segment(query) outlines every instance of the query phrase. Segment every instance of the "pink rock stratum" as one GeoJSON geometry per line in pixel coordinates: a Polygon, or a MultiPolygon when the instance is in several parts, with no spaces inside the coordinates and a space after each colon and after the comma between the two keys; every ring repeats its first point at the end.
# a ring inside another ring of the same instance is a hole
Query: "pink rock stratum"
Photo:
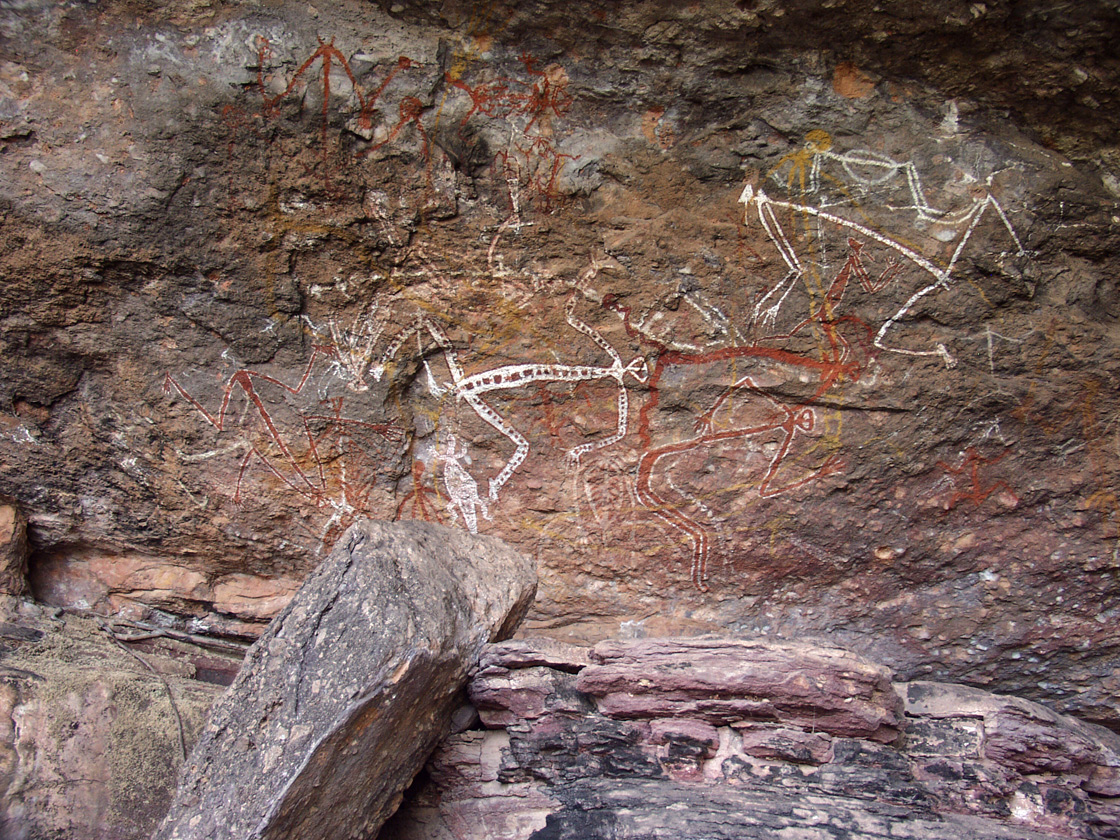
{"type": "Polygon", "coordinates": [[[1113,837],[1120,822],[1114,787],[1120,756],[1120,737],[1111,731],[1056,714],[1037,704],[964,686],[929,682],[891,683],[888,670],[833,647],[706,637],[601,643],[589,652],[592,663],[573,673],[574,657],[550,665],[532,664],[522,647],[490,646],[469,689],[485,727],[449,736],[429,762],[426,781],[415,788],[378,840],[517,840],[588,837],[764,838],[794,836],[806,840],[909,838],[915,840],[1084,838],[1113,837]],[[879,730],[852,731],[850,706],[869,684],[893,731],[890,740],[879,730]],[[704,720],[684,698],[699,669],[705,694],[723,700],[717,717],[704,720]],[[775,710],[797,707],[806,712],[804,684],[822,686],[814,696],[815,718],[775,720],[775,710]],[[621,717],[604,701],[629,689],[635,700],[621,717]],[[525,706],[524,690],[536,686],[536,704],[525,706]],[[766,675],[767,685],[745,681],[744,673],[766,675]],[[723,676],[704,665],[724,662],[723,676]]]}

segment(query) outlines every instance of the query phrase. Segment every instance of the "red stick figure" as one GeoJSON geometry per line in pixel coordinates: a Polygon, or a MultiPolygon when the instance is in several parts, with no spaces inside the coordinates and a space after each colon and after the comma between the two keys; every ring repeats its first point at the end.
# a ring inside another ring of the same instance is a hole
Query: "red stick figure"
{"type": "Polygon", "coordinates": [[[568,77],[561,65],[553,65],[542,71],[536,68],[537,59],[527,53],[523,53],[519,58],[529,73],[537,78],[526,95],[522,99],[521,111],[532,117],[525,128],[526,133],[536,122],[550,119],[549,112],[559,118],[568,112],[573,100],[567,89],[568,77]]]}
{"type": "Polygon", "coordinates": [[[463,91],[471,99],[471,107],[460,122],[460,134],[474,114],[479,113],[489,117],[498,118],[509,116],[514,106],[508,85],[502,80],[472,86],[447,71],[444,78],[451,86],[463,91]]]}
{"type": "Polygon", "coordinates": [[[438,492],[434,487],[430,488],[425,484],[424,477],[426,467],[423,461],[414,460],[412,466],[412,473],[413,487],[402,499],[397,508],[394,519],[398,521],[405,518],[405,511],[411,501],[408,519],[418,519],[430,522],[443,522],[436,507],[429,497],[438,497],[438,492]]]}
{"type": "Polygon", "coordinates": [[[241,462],[233,501],[239,504],[245,475],[253,460],[259,460],[265,468],[296,493],[320,506],[329,504],[327,483],[316,437],[311,427],[312,421],[327,421],[326,431],[319,435],[333,434],[340,442],[333,444],[341,451],[345,450],[344,437],[354,435],[356,430],[363,430],[389,441],[403,441],[403,432],[393,424],[373,424],[341,417],[342,397],[326,401],[335,409],[328,415],[299,415],[300,428],[314,467],[310,474],[278,425],[258,392],[257,382],[275,386],[292,395],[299,395],[309,380],[316,361],[321,357],[336,357],[333,347],[314,345],[312,355],[298,385],[291,386],[272,376],[248,369],[242,369],[232,375],[223,390],[222,402],[216,415],[211,413],[169,373],[164,376],[164,393],[176,392],[198,411],[208,423],[220,432],[226,429],[230,406],[237,390],[245,395],[265,429],[266,435],[280,453],[276,461],[256,446],[251,446],[241,462]]]}
{"type": "Polygon", "coordinates": [[[979,507],[997,490],[1005,491],[1017,505],[1019,498],[1005,481],[998,480],[985,487],[980,476],[981,469],[999,462],[1010,450],[1005,450],[993,458],[984,458],[971,446],[966,449],[959,466],[954,466],[942,461],[937,461],[937,466],[953,477],[954,484],[961,486],[960,478],[968,481],[967,489],[957,490],[946,505],[946,510],[951,510],[958,502],[966,499],[972,501],[975,506],[979,507]]]}
{"type": "Polygon", "coordinates": [[[387,138],[365,150],[364,154],[367,155],[381,148],[394,140],[405,126],[410,123],[414,124],[423,141],[423,156],[426,161],[430,159],[429,150],[429,138],[420,119],[425,107],[419,99],[409,95],[401,100],[399,108],[399,120],[387,138]]]}
{"type": "Polygon", "coordinates": [[[320,126],[320,143],[324,166],[327,162],[328,153],[328,130],[332,68],[339,66],[351,83],[360,107],[357,123],[361,128],[368,129],[372,127],[372,115],[375,105],[386,88],[399,71],[412,67],[410,58],[401,56],[394,67],[374,92],[368,95],[364,94],[347,59],[334,45],[333,39],[325,44],[320,37],[318,48],[297,69],[283,91],[274,96],[269,97],[264,74],[264,68],[271,53],[271,47],[267,38],[260,37],[258,47],[258,85],[261,92],[263,113],[268,116],[275,116],[281,104],[296,88],[301,79],[310,72],[316,61],[321,62],[322,96],[320,126]]]}

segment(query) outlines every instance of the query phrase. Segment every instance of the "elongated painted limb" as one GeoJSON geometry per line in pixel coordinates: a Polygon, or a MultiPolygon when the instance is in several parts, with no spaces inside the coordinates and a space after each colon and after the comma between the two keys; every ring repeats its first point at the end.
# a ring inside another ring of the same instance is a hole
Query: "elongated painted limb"
{"type": "Polygon", "coordinates": [[[660,497],[653,489],[651,481],[653,471],[661,458],[677,451],[687,451],[688,448],[666,447],[658,450],[645,453],[640,460],[636,494],[642,505],[652,514],[683,535],[691,545],[691,566],[690,575],[693,585],[701,592],[709,591],[706,581],[709,550],[709,540],[706,530],[692,518],[660,497]]]}
{"type": "MultiPolygon", "coordinates": [[[[349,429],[356,429],[371,432],[390,442],[402,442],[405,438],[403,430],[394,423],[373,423],[342,417],[343,397],[332,397],[320,401],[318,405],[329,405],[331,409],[330,414],[310,414],[305,416],[304,423],[307,428],[307,420],[324,420],[329,422],[330,426],[340,438],[347,437],[349,429]]],[[[311,433],[308,427],[309,438],[311,433]]]]}
{"type": "Polygon", "coordinates": [[[867,270],[862,257],[863,243],[849,236],[848,243],[851,254],[835,280],[828,296],[830,301],[835,305],[842,295],[850,274],[854,273],[862,288],[869,293],[877,293],[890,284],[901,269],[902,263],[892,255],[883,271],[877,279],[872,279],[867,270]]]}
{"type": "Polygon", "coordinates": [[[620,378],[618,385],[617,409],[618,413],[618,423],[615,433],[606,438],[575,447],[568,452],[566,460],[571,468],[578,469],[583,456],[591,452],[608,447],[617,443],[624,439],[628,431],[628,393],[620,378]]]}
{"type": "Polygon", "coordinates": [[[797,434],[811,432],[815,424],[815,414],[813,408],[803,405],[791,408],[767,395],[745,377],[721,396],[720,403],[737,390],[745,390],[766,400],[777,410],[780,416],[771,422],[716,431],[711,431],[711,418],[718,404],[697,422],[703,433],[692,439],[646,451],[639,464],[638,496],[641,502],[655,515],[686,536],[692,545],[693,581],[701,591],[707,591],[707,564],[710,550],[707,532],[702,524],[679,508],[671,506],[652,488],[652,472],[660,459],[668,455],[681,454],[716,443],[778,431],[783,432],[782,442],[770,461],[758,489],[760,498],[770,498],[802,487],[821,477],[837,472],[844,464],[839,458],[831,457],[820,467],[805,478],[777,486],[775,481],[797,434]]]}
{"type": "Polygon", "coordinates": [[[568,452],[566,459],[569,465],[578,469],[582,457],[588,453],[613,445],[624,439],[628,431],[628,395],[624,381],[624,375],[629,374],[640,382],[648,378],[644,358],[638,357],[625,367],[620,356],[613,346],[603,338],[599,332],[575,316],[575,307],[578,297],[574,291],[569,297],[565,310],[567,323],[579,332],[587,336],[611,358],[613,375],[618,387],[617,407],[618,407],[616,431],[607,438],[575,447],[568,452]]]}
{"type": "MultiPolygon", "coordinates": [[[[784,428],[784,422],[778,421],[757,426],[740,428],[705,434],[688,440],[647,451],[640,460],[637,493],[639,499],[650,512],[684,535],[692,545],[692,561],[691,576],[693,584],[702,592],[707,592],[707,564],[710,550],[707,530],[702,524],[677,507],[670,504],[653,489],[652,482],[653,470],[663,457],[692,451],[710,443],[744,437],[784,428]]],[[[785,409],[787,420],[793,415],[785,409]]],[[[776,469],[775,462],[771,461],[771,470],[776,469]]]]}
{"type": "Polygon", "coordinates": [[[294,395],[299,395],[309,378],[314,365],[320,355],[335,356],[333,348],[320,345],[313,345],[313,351],[303,374],[297,385],[291,386],[269,375],[246,369],[241,370],[232,375],[224,389],[222,404],[216,417],[210,413],[178,383],[170,373],[165,375],[163,390],[165,394],[175,390],[195,408],[209,423],[220,431],[224,431],[224,422],[235,387],[240,387],[252,399],[259,409],[263,411],[263,405],[255,395],[252,383],[255,378],[275,385],[294,395]]]}
{"type": "Polygon", "coordinates": [[[744,204],[744,218],[752,199],[756,199],[756,206],[759,220],[767,236],[772,242],[787,266],[788,272],[784,279],[772,288],[756,303],[752,317],[752,324],[760,324],[765,328],[771,327],[775,322],[782,306],[800,278],[804,276],[804,269],[797,254],[788,239],[764,193],[760,190],[756,198],[753,188],[748,185],[741,194],[739,202],[744,204]],[[777,301],[766,306],[767,302],[780,291],[777,301]]]}
{"type": "Polygon", "coordinates": [[[268,458],[255,447],[251,447],[242,460],[239,471],[233,499],[234,503],[240,505],[241,501],[241,493],[244,477],[255,456],[267,470],[295,492],[319,505],[323,498],[323,491],[310,482],[304,473],[296,467],[295,470],[303,481],[304,486],[299,486],[278,470],[268,458]]]}
{"type": "Polygon", "coordinates": [[[497,501],[499,492],[524,461],[529,452],[529,442],[515,427],[510,424],[488,404],[475,394],[463,393],[459,395],[468,403],[478,416],[500,433],[509,439],[515,446],[515,451],[499,473],[489,481],[488,497],[492,501],[497,501]]]}
{"type": "Polygon", "coordinates": [[[565,315],[567,323],[574,329],[590,338],[596,345],[609,355],[615,365],[622,371],[623,364],[620,356],[612,345],[604,339],[600,333],[592,327],[575,316],[575,306],[579,299],[577,293],[573,291],[569,296],[565,306],[565,315]]]}
{"type": "MultiPolygon", "coordinates": [[[[899,310],[882,324],[874,340],[875,348],[889,352],[911,356],[940,356],[948,367],[954,367],[956,362],[943,344],[936,344],[933,350],[912,350],[891,346],[886,341],[888,332],[907,316],[922,298],[942,288],[948,289],[952,281],[952,273],[957,262],[988,209],[993,208],[1014,243],[1016,256],[1023,257],[1028,255],[1002,207],[993,196],[989,195],[982,200],[978,200],[961,221],[968,223],[945,269],[932,272],[935,281],[916,291],[899,310]]],[[[901,247],[895,246],[905,256],[910,256],[901,247]]]]}

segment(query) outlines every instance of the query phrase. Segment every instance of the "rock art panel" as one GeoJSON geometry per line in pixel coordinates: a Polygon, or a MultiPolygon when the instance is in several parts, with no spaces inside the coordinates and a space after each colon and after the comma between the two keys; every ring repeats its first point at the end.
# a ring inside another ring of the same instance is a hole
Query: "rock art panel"
{"type": "MultiPolygon", "coordinates": [[[[1013,27],[999,11],[923,7],[915,20],[885,24],[863,8],[807,18],[793,6],[762,12],[720,2],[678,8],[659,0],[621,10],[556,4],[337,4],[333,9],[175,6],[139,16],[126,4],[11,9],[2,22],[13,56],[3,67],[4,219],[4,370],[0,376],[0,489],[30,518],[32,589],[40,600],[141,619],[160,613],[182,629],[254,636],[357,519],[417,519],[504,538],[540,562],[542,586],[528,626],[569,640],[739,630],[795,640],[824,633],[910,679],[967,680],[1114,723],[1118,541],[1114,268],[1120,212],[1101,172],[1066,134],[1085,122],[1067,107],[1046,142],[1036,121],[1041,92],[1001,100],[968,63],[940,56],[902,68],[867,33],[892,31],[918,54],[983,33],[1028,78],[1040,78],[1053,25],[1029,13],[1013,27]],[[1026,62],[1021,32],[1039,31],[1026,62]]],[[[1085,72],[1099,104],[1106,86],[1085,72]]]]}

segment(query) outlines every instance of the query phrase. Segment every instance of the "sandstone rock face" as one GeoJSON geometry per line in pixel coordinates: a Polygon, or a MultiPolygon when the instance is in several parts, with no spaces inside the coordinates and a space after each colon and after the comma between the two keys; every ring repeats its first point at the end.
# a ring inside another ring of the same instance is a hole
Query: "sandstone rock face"
{"type": "Polygon", "coordinates": [[[28,592],[28,559],[29,547],[26,533],[27,521],[15,504],[6,504],[0,497],[0,595],[22,596],[28,592]]]}
{"type": "Polygon", "coordinates": [[[921,682],[891,685],[886,670],[836,648],[737,640],[665,640],[607,644],[545,664],[526,656],[527,641],[515,650],[499,644],[488,649],[469,689],[487,729],[451,735],[438,749],[428,767],[428,776],[379,836],[380,840],[557,840],[561,838],[800,838],[806,840],[893,838],[1102,838],[1120,835],[1120,811],[1111,785],[1120,738],[1112,732],[1057,715],[1039,704],[956,685],[921,682]],[[726,701],[715,717],[684,704],[673,707],[663,701],[670,685],[678,698],[693,684],[726,701]],[[852,733],[851,706],[870,696],[895,736],[887,744],[881,728],[852,733]],[[604,715],[605,683],[618,694],[628,685],[634,698],[630,716],[604,715]],[[819,716],[775,720],[774,710],[798,708],[808,713],[807,694],[819,716]],[[725,679],[709,665],[725,662],[725,679]]]}
{"type": "Polygon", "coordinates": [[[602,643],[591,653],[594,664],[580,671],[576,689],[595,698],[599,712],[612,718],[691,718],[723,726],[746,720],[762,719],[849,736],[889,742],[898,736],[902,703],[891,687],[889,671],[842,651],[799,644],[745,642],[700,638],[692,640],[666,639],[624,643],[602,643]]]}
{"type": "Polygon", "coordinates": [[[139,620],[168,613],[186,629],[257,635],[356,518],[427,520],[504,538],[541,562],[541,593],[527,626],[569,641],[726,631],[795,639],[824,635],[911,680],[967,681],[1115,725],[1119,722],[1120,504],[1117,447],[1120,305],[1120,91],[1114,58],[1120,20],[1104,0],[1055,7],[1051,1],[804,4],[798,0],[484,3],[462,2],[21,2],[0,9],[0,489],[29,516],[35,597],[139,620]]]}
{"type": "Polygon", "coordinates": [[[52,618],[50,611],[7,597],[0,605],[0,837],[18,840],[65,838],[72,840],[146,840],[170,805],[178,770],[203,725],[207,710],[241,663],[239,656],[212,649],[204,649],[163,636],[122,628],[118,634],[96,620],[74,616],[52,618]]]}
{"type": "Polygon", "coordinates": [[[448,725],[467,677],[484,643],[510,636],[530,605],[537,582],[533,563],[499,541],[427,523],[356,523],[250,651],[236,681],[218,703],[186,767],[173,805],[155,837],[159,840],[242,838],[365,837],[379,828],[448,725]]]}

